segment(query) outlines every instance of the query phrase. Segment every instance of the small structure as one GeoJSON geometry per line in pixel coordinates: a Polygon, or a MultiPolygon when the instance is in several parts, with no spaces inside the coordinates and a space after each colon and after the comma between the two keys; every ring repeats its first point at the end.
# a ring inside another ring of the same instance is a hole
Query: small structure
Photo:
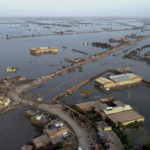
{"type": "Polygon", "coordinates": [[[99,110],[107,107],[107,105],[100,102],[100,100],[95,100],[97,101],[91,101],[77,104],[74,105],[81,110],[83,112],[87,112],[92,110],[93,109],[99,109],[99,110]]]}
{"type": "Polygon", "coordinates": [[[65,33],[62,31],[58,32],[55,32],[57,33],[55,34],[62,35],[65,33]]]}
{"type": "Polygon", "coordinates": [[[111,88],[117,87],[118,84],[114,82],[109,79],[101,77],[102,78],[99,78],[95,79],[95,84],[101,88],[102,89],[109,90],[111,86],[111,88]]]}
{"type": "Polygon", "coordinates": [[[60,127],[62,128],[56,128],[48,129],[44,130],[44,133],[51,139],[53,139],[57,137],[66,137],[68,134],[68,128],[64,127],[60,127]]]}
{"type": "Polygon", "coordinates": [[[30,54],[37,56],[43,55],[44,54],[52,53],[53,54],[57,54],[58,53],[58,49],[54,47],[41,47],[39,48],[31,48],[30,50],[30,54]]]}
{"type": "Polygon", "coordinates": [[[47,145],[50,141],[49,137],[46,135],[44,134],[36,138],[32,139],[32,142],[37,149],[42,147],[46,147],[47,145]]]}
{"type": "Polygon", "coordinates": [[[135,85],[141,83],[142,79],[141,77],[136,75],[132,73],[124,73],[126,74],[122,74],[110,76],[107,78],[102,78],[102,77],[95,79],[95,84],[101,88],[101,89],[106,90],[115,89],[125,87],[131,85],[135,85]]]}
{"type": "Polygon", "coordinates": [[[38,114],[38,115],[31,117],[30,120],[32,124],[38,127],[44,127],[50,120],[48,117],[43,114],[38,114]]]}
{"type": "Polygon", "coordinates": [[[84,42],[83,44],[84,46],[88,46],[89,43],[88,42],[84,42]]]}
{"type": "Polygon", "coordinates": [[[4,107],[8,106],[10,103],[10,98],[4,96],[0,96],[0,109],[2,109],[4,107]]]}
{"type": "Polygon", "coordinates": [[[37,100],[38,102],[42,102],[43,100],[43,98],[42,97],[38,97],[37,100]]]}
{"type": "Polygon", "coordinates": [[[144,117],[136,112],[136,111],[132,109],[133,110],[124,111],[117,113],[115,113],[107,115],[107,118],[113,122],[117,127],[119,121],[121,123],[125,126],[132,123],[134,123],[135,121],[140,122],[144,122],[144,117]]]}
{"type": "Polygon", "coordinates": [[[33,148],[33,146],[31,145],[25,145],[21,147],[20,150],[32,150],[33,148]]]}
{"type": "Polygon", "coordinates": [[[66,46],[62,46],[62,48],[67,49],[65,48],[69,48],[66,46]]]}
{"type": "Polygon", "coordinates": [[[62,121],[58,119],[54,120],[53,123],[54,127],[58,128],[63,127],[64,124],[63,121],[62,121]]]}
{"type": "Polygon", "coordinates": [[[108,104],[114,102],[114,97],[109,97],[105,98],[101,98],[100,100],[103,104],[104,103],[108,104]]]}
{"type": "Polygon", "coordinates": [[[78,63],[83,61],[85,59],[68,59],[65,61],[72,63],[78,63]]]}
{"type": "Polygon", "coordinates": [[[104,109],[103,110],[103,111],[106,115],[113,114],[126,111],[134,109],[129,105],[123,104],[123,105],[112,107],[107,107],[104,109]]]}
{"type": "Polygon", "coordinates": [[[28,78],[24,77],[19,77],[15,80],[18,82],[21,82],[26,80],[28,78]]]}
{"type": "Polygon", "coordinates": [[[33,117],[33,116],[37,115],[38,112],[36,111],[30,110],[26,110],[25,112],[25,116],[29,118],[33,117]]]}
{"type": "Polygon", "coordinates": [[[16,72],[16,68],[14,67],[7,67],[6,70],[7,73],[11,73],[16,72]]]}

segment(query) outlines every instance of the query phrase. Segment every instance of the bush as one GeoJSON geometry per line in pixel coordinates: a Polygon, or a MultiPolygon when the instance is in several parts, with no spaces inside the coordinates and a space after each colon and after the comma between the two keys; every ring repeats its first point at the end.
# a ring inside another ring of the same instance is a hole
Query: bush
{"type": "Polygon", "coordinates": [[[56,119],[56,115],[52,114],[49,114],[49,118],[54,119],[56,119]]]}
{"type": "Polygon", "coordinates": [[[65,67],[67,66],[62,66],[63,69],[67,68],[65,67]]]}
{"type": "Polygon", "coordinates": [[[106,43],[97,42],[93,42],[92,45],[94,47],[99,47],[109,49],[111,49],[111,45],[106,43]]]}
{"type": "Polygon", "coordinates": [[[86,117],[90,120],[92,120],[96,118],[96,115],[92,113],[88,113],[87,115],[86,113],[86,117]]]}
{"type": "Polygon", "coordinates": [[[83,68],[82,67],[78,67],[79,72],[82,72],[83,70],[83,68]]]}
{"type": "Polygon", "coordinates": [[[3,84],[3,80],[0,80],[0,84],[3,84]]]}
{"type": "Polygon", "coordinates": [[[121,129],[115,128],[113,128],[113,130],[117,135],[120,139],[124,146],[125,150],[127,150],[131,148],[132,148],[132,144],[131,139],[125,132],[120,130],[121,129]]]}
{"type": "Polygon", "coordinates": [[[141,122],[136,121],[135,122],[130,124],[125,127],[130,128],[137,128],[141,126],[143,126],[144,123],[140,121],[141,122]]]}
{"type": "Polygon", "coordinates": [[[64,142],[57,142],[56,144],[56,148],[59,149],[63,149],[64,147],[64,142]]]}
{"type": "Polygon", "coordinates": [[[73,109],[78,112],[81,112],[79,108],[77,106],[73,105],[72,108],[73,109]]]}
{"type": "Polygon", "coordinates": [[[62,100],[62,102],[65,106],[67,104],[66,100],[62,100]]]}
{"type": "Polygon", "coordinates": [[[124,130],[120,130],[120,128],[124,129],[126,127],[119,122],[118,123],[118,127],[115,126],[115,124],[107,120],[108,125],[110,125],[111,126],[113,130],[117,135],[120,139],[124,146],[125,150],[127,150],[131,148],[132,148],[132,144],[130,136],[127,135],[124,130]]]}

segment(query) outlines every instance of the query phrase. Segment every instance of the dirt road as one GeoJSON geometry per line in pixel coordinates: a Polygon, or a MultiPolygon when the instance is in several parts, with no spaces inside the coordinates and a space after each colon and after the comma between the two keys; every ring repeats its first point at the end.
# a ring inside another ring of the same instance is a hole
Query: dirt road
{"type": "Polygon", "coordinates": [[[63,120],[70,125],[76,135],[78,139],[79,144],[82,148],[84,150],[90,150],[90,146],[88,140],[88,136],[86,132],[80,127],[76,121],[71,118],[68,114],[63,111],[62,110],[61,106],[60,105],[50,104],[38,104],[34,102],[25,100],[19,97],[17,93],[14,91],[10,91],[9,93],[8,91],[8,96],[15,101],[17,102],[15,103],[22,103],[29,106],[35,107],[39,109],[44,110],[50,113],[54,114],[58,116],[63,120]]]}

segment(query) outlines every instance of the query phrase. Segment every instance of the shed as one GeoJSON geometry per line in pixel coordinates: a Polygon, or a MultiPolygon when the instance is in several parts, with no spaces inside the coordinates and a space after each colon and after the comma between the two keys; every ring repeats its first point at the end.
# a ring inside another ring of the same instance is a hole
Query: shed
{"type": "Polygon", "coordinates": [[[43,135],[36,138],[32,139],[32,142],[36,148],[46,147],[47,145],[50,141],[49,137],[47,135],[43,134],[43,135]]]}

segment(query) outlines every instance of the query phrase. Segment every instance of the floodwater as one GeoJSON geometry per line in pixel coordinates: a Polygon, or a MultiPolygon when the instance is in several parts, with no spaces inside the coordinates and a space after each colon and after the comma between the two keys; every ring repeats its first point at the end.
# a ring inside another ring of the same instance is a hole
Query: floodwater
{"type": "Polygon", "coordinates": [[[28,108],[23,108],[21,109],[15,110],[4,115],[0,116],[0,135],[1,133],[0,142],[0,149],[3,150],[19,150],[19,148],[31,140],[38,135],[39,135],[39,131],[37,130],[31,125],[29,120],[24,116],[24,111],[28,108]]]}
{"type": "MultiPolygon", "coordinates": [[[[140,27],[144,26],[148,30],[150,27],[144,24],[143,20],[126,19],[85,18],[33,18],[22,18],[6,19],[0,18],[0,29],[1,33],[0,37],[0,77],[4,78],[7,76],[25,76],[29,79],[35,79],[39,77],[56,71],[64,66],[72,65],[64,60],[68,58],[87,58],[97,53],[105,51],[105,49],[92,47],[92,42],[104,42],[108,43],[108,38],[114,38],[118,39],[128,34],[149,35],[150,31],[141,32],[141,30],[111,31],[114,30],[130,29],[134,26],[140,27]],[[52,55],[34,56],[30,55],[30,48],[46,47],[48,46],[53,46],[59,48],[59,53],[56,55],[52,55]],[[13,36],[20,35],[29,35],[41,33],[42,34],[53,34],[61,31],[65,32],[67,34],[59,35],[53,35],[36,37],[24,38],[5,39],[5,35],[13,36]],[[20,69],[15,73],[9,74],[6,73],[6,66],[14,66],[20,69]],[[77,49],[88,53],[88,55],[73,52],[72,49],[77,49]],[[85,33],[79,34],[79,32],[92,32],[95,31],[99,31],[96,33],[85,33]],[[84,41],[90,43],[87,47],[83,45],[84,41]],[[69,47],[65,49],[62,48],[63,45],[69,47]]],[[[137,48],[139,48],[150,43],[150,39],[147,39],[136,44],[128,48],[128,52],[121,51],[85,66],[83,66],[81,73],[77,68],[75,72],[69,73],[47,82],[42,87],[26,92],[26,94],[35,94],[35,96],[42,96],[46,102],[52,102],[53,97],[92,76],[108,68],[118,68],[124,65],[133,65],[132,71],[143,77],[146,80],[150,81],[150,66],[146,62],[134,61],[136,60],[122,59],[123,55],[137,48]],[[56,91],[52,90],[56,87],[61,87],[56,91]]],[[[84,86],[75,93],[70,96],[64,97],[62,98],[71,104],[87,101],[94,100],[98,98],[108,96],[113,96],[118,100],[131,105],[133,107],[141,114],[145,117],[145,126],[132,135],[134,143],[142,144],[150,141],[150,121],[149,114],[150,116],[149,108],[150,104],[149,97],[150,97],[149,88],[142,86],[135,88],[126,89],[121,91],[116,91],[112,93],[106,94],[95,88],[93,81],[84,86]],[[92,90],[92,95],[85,99],[81,95],[81,93],[86,90],[92,90]]],[[[0,117],[9,118],[4,121],[0,118],[0,125],[2,125],[0,132],[1,134],[5,132],[11,135],[12,131],[8,130],[10,121],[12,120],[11,116],[13,112],[11,112],[0,117]],[[7,124],[7,128],[5,128],[5,124],[7,124]]],[[[26,125],[25,130],[29,128],[32,132],[27,132],[26,139],[22,136],[19,140],[21,141],[15,143],[15,148],[17,148],[31,139],[36,133],[35,129],[30,125],[26,125]]],[[[4,147],[7,146],[7,142],[12,140],[11,136],[4,138],[0,138],[0,146],[2,142],[4,147]]],[[[14,128],[13,132],[18,132],[19,128],[16,127],[23,125],[17,121],[13,123],[14,128]]],[[[25,134],[24,130],[21,131],[17,134],[25,134]]],[[[17,115],[20,112],[15,111],[17,115]]]]}

